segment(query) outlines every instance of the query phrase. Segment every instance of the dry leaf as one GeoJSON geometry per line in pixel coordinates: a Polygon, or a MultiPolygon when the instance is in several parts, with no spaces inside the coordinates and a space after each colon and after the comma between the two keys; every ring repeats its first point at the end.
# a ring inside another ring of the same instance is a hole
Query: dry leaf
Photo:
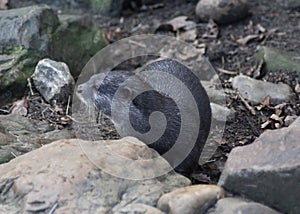
{"type": "Polygon", "coordinates": [[[195,28],[196,27],[196,23],[192,21],[187,21],[188,17],[186,16],[180,16],[178,17],[177,17],[171,20],[166,23],[167,24],[171,25],[173,27],[173,31],[177,31],[181,29],[186,30],[190,30],[195,28]]]}
{"type": "Polygon", "coordinates": [[[28,103],[26,98],[24,98],[24,99],[16,101],[17,102],[14,102],[12,107],[11,108],[11,114],[17,114],[22,116],[26,116],[28,112],[28,103]]]}

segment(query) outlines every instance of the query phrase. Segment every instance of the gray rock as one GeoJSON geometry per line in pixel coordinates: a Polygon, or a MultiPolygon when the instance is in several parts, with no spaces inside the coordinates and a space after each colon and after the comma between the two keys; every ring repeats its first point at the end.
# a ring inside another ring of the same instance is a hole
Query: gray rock
{"type": "Polygon", "coordinates": [[[287,9],[292,10],[296,10],[300,8],[300,0],[285,0],[284,3],[284,5],[287,9]]]}
{"type": "Polygon", "coordinates": [[[206,213],[206,210],[216,202],[220,198],[224,197],[224,193],[223,189],[217,186],[213,185],[193,185],[183,188],[177,189],[169,193],[165,194],[159,199],[158,204],[158,208],[167,213],[173,214],[192,213],[200,213],[198,214],[206,213]]]}
{"type": "Polygon", "coordinates": [[[232,111],[226,107],[216,104],[211,102],[210,104],[212,112],[212,116],[213,120],[224,122],[226,122],[226,120],[228,116],[233,114],[233,111],[232,111]]]}
{"type": "Polygon", "coordinates": [[[75,136],[70,131],[64,130],[55,130],[49,126],[49,124],[45,122],[32,120],[18,115],[0,115],[0,163],[4,163],[9,161],[15,157],[23,154],[38,148],[53,141],[60,139],[72,138],[75,136]]]}
{"type": "Polygon", "coordinates": [[[210,101],[218,104],[225,103],[225,99],[226,95],[223,89],[217,89],[211,81],[201,81],[201,83],[205,89],[209,97],[210,101]]]}
{"type": "Polygon", "coordinates": [[[0,11],[0,29],[6,29],[0,31],[0,71],[1,75],[0,80],[0,106],[2,106],[9,102],[11,102],[13,98],[17,98],[23,95],[26,87],[28,77],[32,74],[35,65],[39,57],[49,54],[50,42],[51,38],[49,34],[54,31],[58,24],[58,18],[50,8],[45,6],[33,6],[31,7],[4,11],[0,11]]]}
{"type": "Polygon", "coordinates": [[[0,29],[7,29],[0,31],[0,50],[6,50],[10,48],[15,48],[24,47],[25,49],[29,49],[37,51],[42,57],[49,53],[50,45],[51,33],[55,30],[59,23],[57,16],[51,8],[47,6],[32,6],[23,8],[0,11],[0,29]]]}
{"type": "Polygon", "coordinates": [[[300,128],[300,117],[299,117],[289,126],[290,128],[295,127],[296,129],[296,127],[300,128]]]}
{"type": "Polygon", "coordinates": [[[283,102],[288,101],[291,95],[291,88],[287,85],[282,83],[276,84],[253,79],[247,76],[243,75],[240,75],[233,78],[232,83],[233,88],[238,89],[242,97],[256,104],[260,103],[269,95],[271,104],[279,104],[283,102]]]}
{"type": "Polygon", "coordinates": [[[209,19],[213,19],[216,23],[224,24],[233,22],[238,21],[245,17],[249,14],[249,10],[247,1],[245,0],[200,0],[197,5],[196,8],[196,14],[202,21],[206,21],[206,23],[209,19]]]}
{"type": "Polygon", "coordinates": [[[61,62],[57,62],[49,59],[40,60],[35,69],[35,71],[32,77],[34,84],[36,88],[47,102],[62,103],[67,103],[68,99],[71,95],[73,93],[75,82],[70,72],[68,67],[65,63],[61,62]]]}
{"type": "Polygon", "coordinates": [[[223,198],[218,201],[214,208],[209,210],[207,214],[232,214],[236,213],[243,214],[256,214],[260,213],[267,214],[278,214],[280,213],[270,208],[258,203],[254,202],[250,202],[243,199],[237,198],[223,198]]]}
{"type": "Polygon", "coordinates": [[[80,8],[81,9],[90,8],[90,1],[88,0],[29,0],[25,1],[19,0],[9,0],[9,7],[12,8],[17,8],[34,5],[37,4],[46,4],[56,9],[76,9],[80,8]]]}
{"type": "Polygon", "coordinates": [[[120,209],[116,212],[113,213],[118,214],[151,214],[164,214],[164,212],[154,207],[147,205],[139,203],[133,204],[135,203],[131,204],[130,204],[120,209]]]}
{"type": "Polygon", "coordinates": [[[223,172],[218,184],[228,191],[238,195],[242,195],[252,200],[274,208],[284,213],[299,213],[300,207],[299,201],[300,195],[300,146],[299,142],[300,134],[300,128],[282,128],[282,129],[264,132],[257,140],[250,145],[234,148],[230,154],[227,161],[223,172]]]}
{"type": "MultiPolygon", "coordinates": [[[[139,173],[150,173],[156,170],[156,166],[147,165],[149,158],[159,158],[158,154],[136,139],[131,137],[127,137],[120,140],[114,141],[85,141],[77,139],[56,141],[24,155],[16,158],[8,163],[0,165],[0,195],[6,197],[0,197],[0,210],[6,209],[8,214],[16,210],[20,213],[39,212],[48,213],[51,211],[57,213],[108,213],[117,212],[130,204],[142,203],[151,206],[155,206],[160,196],[170,190],[189,185],[190,181],[186,178],[173,172],[152,179],[138,180],[125,179],[106,173],[105,170],[118,171],[122,170],[125,174],[132,175],[138,172],[131,162],[135,162],[140,169],[139,173]],[[118,157],[124,157],[124,161],[118,161],[118,157]]],[[[166,161],[163,161],[161,167],[170,167],[166,161]]]]}
{"type": "Polygon", "coordinates": [[[116,16],[120,14],[124,0],[90,0],[91,2],[92,7],[96,13],[98,13],[102,15],[116,16]]]}

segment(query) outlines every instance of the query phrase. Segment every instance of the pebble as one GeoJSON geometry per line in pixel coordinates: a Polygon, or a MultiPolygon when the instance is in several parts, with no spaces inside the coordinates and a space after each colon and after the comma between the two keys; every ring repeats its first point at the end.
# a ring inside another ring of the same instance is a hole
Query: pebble
{"type": "Polygon", "coordinates": [[[224,197],[224,190],[216,185],[194,185],[174,190],[173,192],[168,193],[164,195],[159,199],[157,207],[164,212],[171,214],[194,213],[205,213],[207,209],[211,206],[220,198],[224,197]]]}

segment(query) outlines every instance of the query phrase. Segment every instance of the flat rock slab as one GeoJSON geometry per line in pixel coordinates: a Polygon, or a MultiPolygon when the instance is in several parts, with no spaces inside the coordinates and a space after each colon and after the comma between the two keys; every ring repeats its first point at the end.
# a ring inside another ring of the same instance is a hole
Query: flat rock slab
{"type": "MultiPolygon", "coordinates": [[[[133,204],[139,203],[151,206],[155,206],[160,196],[179,187],[190,185],[190,180],[172,171],[157,178],[142,180],[136,180],[124,179],[110,175],[100,168],[99,165],[106,166],[108,169],[123,170],[130,174],[134,174],[136,169],[132,168],[130,161],[135,160],[146,160],[160,156],[154,150],[150,149],[144,144],[136,139],[131,137],[127,137],[120,140],[114,141],[95,141],[93,142],[76,139],[56,141],[41,148],[16,158],[8,163],[0,165],[0,213],[49,213],[53,212],[58,213],[115,213],[132,203],[133,204]],[[117,154],[126,158],[123,163],[114,161],[112,154],[117,154]],[[104,155],[103,151],[110,152],[110,157],[104,155]],[[90,161],[90,154],[98,159],[90,161]]],[[[144,162],[140,166],[146,171],[156,171],[144,162]]],[[[168,161],[164,161],[165,165],[162,164],[161,167],[169,167],[168,161]]]]}
{"type": "Polygon", "coordinates": [[[269,96],[271,104],[277,104],[281,103],[285,101],[288,101],[291,95],[291,88],[287,85],[282,83],[276,84],[259,80],[253,79],[247,76],[243,75],[240,75],[233,78],[232,83],[233,88],[237,89],[244,98],[256,104],[263,102],[265,98],[269,96]]]}
{"type": "Polygon", "coordinates": [[[252,200],[269,206],[284,213],[299,213],[300,207],[299,201],[300,195],[300,140],[300,128],[282,128],[282,129],[264,132],[257,140],[250,145],[236,148],[232,150],[227,161],[223,172],[219,181],[220,186],[232,193],[245,196],[252,200]]]}
{"type": "Polygon", "coordinates": [[[208,214],[232,214],[236,213],[245,214],[278,214],[280,213],[268,207],[258,203],[249,201],[245,201],[244,199],[236,198],[223,198],[218,201],[213,209],[208,210],[208,214]]]}

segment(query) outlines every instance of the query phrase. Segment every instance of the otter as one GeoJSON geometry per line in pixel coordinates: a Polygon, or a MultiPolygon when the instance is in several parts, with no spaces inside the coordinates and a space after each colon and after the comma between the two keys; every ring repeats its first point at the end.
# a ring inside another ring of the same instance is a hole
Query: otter
{"type": "MultiPolygon", "coordinates": [[[[180,133],[182,126],[186,126],[182,122],[182,113],[176,101],[167,94],[154,88],[150,82],[133,72],[121,70],[115,70],[104,73],[95,74],[86,82],[78,86],[76,93],[80,100],[88,106],[92,106],[105,115],[112,117],[112,102],[117,93],[122,94],[117,97],[120,104],[130,101],[129,108],[127,109],[130,123],[135,132],[130,131],[127,125],[123,125],[123,118],[119,118],[111,121],[116,125],[120,126],[123,133],[139,138],[151,148],[155,150],[161,155],[167,153],[174,145],[180,133]],[[158,111],[164,115],[166,127],[162,132],[161,137],[153,142],[146,142],[150,140],[134,133],[145,134],[151,130],[151,114],[158,111]]],[[[139,71],[140,73],[154,70],[172,75],[185,85],[191,93],[195,101],[198,111],[197,116],[200,121],[197,131],[196,142],[192,145],[179,145],[179,150],[184,150],[188,147],[191,146],[189,153],[184,157],[183,161],[177,162],[174,155],[165,157],[176,171],[184,175],[188,176],[198,164],[199,158],[209,133],[211,124],[211,111],[209,98],[198,78],[190,69],[175,60],[169,59],[164,59],[155,61],[147,65],[139,71]]],[[[171,87],[173,83],[171,82],[161,87],[171,87]]],[[[189,108],[190,103],[184,103],[185,108],[189,108]]],[[[181,151],[176,151],[179,157],[181,151]]],[[[184,113],[191,114],[188,110],[184,113]]]]}

